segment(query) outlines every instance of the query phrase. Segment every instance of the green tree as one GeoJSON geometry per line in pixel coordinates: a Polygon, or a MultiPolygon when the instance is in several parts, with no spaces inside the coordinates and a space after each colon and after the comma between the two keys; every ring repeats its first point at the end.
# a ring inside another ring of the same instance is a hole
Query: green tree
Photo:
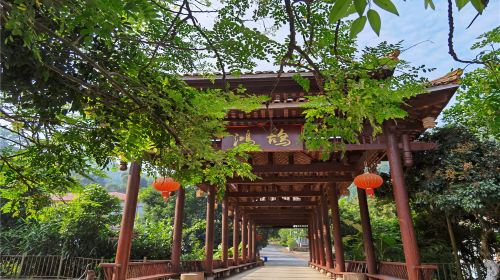
{"type": "Polygon", "coordinates": [[[478,38],[479,41],[472,45],[471,50],[481,50],[478,59],[484,64],[473,71],[467,72],[462,80],[461,87],[456,97],[457,101],[453,106],[444,112],[444,119],[449,122],[463,125],[476,134],[486,138],[492,137],[499,141],[500,137],[500,50],[498,49],[500,41],[500,26],[494,29],[485,33],[478,38]]]}
{"type": "MultiPolygon", "coordinates": [[[[498,142],[481,139],[476,136],[467,128],[459,126],[446,126],[435,130],[425,135],[422,140],[436,141],[439,145],[437,150],[415,153],[415,165],[406,171],[406,176],[413,204],[417,211],[431,215],[427,220],[433,220],[436,227],[433,231],[449,232],[449,240],[456,240],[456,244],[451,243],[457,263],[459,258],[467,264],[482,267],[484,261],[491,260],[494,252],[498,252],[500,246],[498,233],[500,229],[499,219],[500,197],[500,177],[498,171],[500,167],[499,146],[498,142]]],[[[484,275],[484,267],[477,272],[479,276],[484,275]]]]}
{"type": "Polygon", "coordinates": [[[67,202],[57,202],[53,205],[42,209],[37,215],[18,227],[2,232],[1,253],[20,254],[24,253],[39,254],[62,254],[81,257],[112,257],[114,250],[115,242],[112,238],[116,236],[115,230],[119,224],[120,212],[119,202],[117,198],[109,196],[102,187],[95,185],[89,185],[74,200],[67,202]]]}

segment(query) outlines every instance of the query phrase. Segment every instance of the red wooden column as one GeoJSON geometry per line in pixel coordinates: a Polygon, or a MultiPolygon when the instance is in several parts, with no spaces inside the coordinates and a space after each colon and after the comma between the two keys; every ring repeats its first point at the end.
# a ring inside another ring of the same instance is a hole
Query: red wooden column
{"type": "Polygon", "coordinates": [[[247,217],[245,214],[242,214],[241,232],[242,238],[242,259],[243,263],[246,263],[247,261],[247,245],[248,235],[247,226],[248,222],[247,217]]]}
{"type": "Polygon", "coordinates": [[[320,265],[321,261],[319,260],[321,260],[320,251],[321,253],[320,246],[320,241],[318,233],[318,228],[316,215],[317,215],[316,211],[314,210],[311,219],[312,217],[313,229],[314,240],[315,254],[315,263],[316,265],[320,265]]]}
{"type": "Polygon", "coordinates": [[[252,235],[251,241],[252,239],[251,254],[251,260],[254,261],[256,260],[256,224],[254,223],[252,223],[252,231],[251,229],[252,234],[251,237],[252,235]]]}
{"type": "Polygon", "coordinates": [[[329,222],[328,215],[328,210],[326,196],[322,194],[320,202],[320,207],[322,226],[322,231],[324,238],[324,243],[325,255],[326,265],[327,269],[332,269],[333,265],[332,244],[331,239],[329,222]]]}
{"type": "Polygon", "coordinates": [[[361,222],[363,233],[363,239],[365,255],[368,269],[368,273],[373,274],[377,273],[376,265],[376,261],[373,242],[372,233],[369,214],[366,194],[365,190],[357,188],[358,198],[360,210],[361,222]]]}
{"type": "Polygon", "coordinates": [[[113,280],[122,280],[126,279],[131,247],[133,230],[136,211],[140,180],[140,165],[136,162],[132,162],[130,166],[127,186],[125,203],[123,211],[115,260],[116,268],[113,274],[113,280]]]}
{"type": "Polygon", "coordinates": [[[256,259],[256,251],[257,246],[256,241],[256,225],[257,224],[253,223],[252,228],[252,260],[255,261],[256,259]]]}
{"type": "Polygon", "coordinates": [[[233,254],[234,264],[236,267],[239,263],[239,248],[238,250],[239,242],[239,211],[236,206],[233,211],[233,254]]]}
{"type": "Polygon", "coordinates": [[[171,260],[174,271],[179,272],[180,270],[181,247],[182,237],[182,231],[184,211],[185,197],[185,191],[182,187],[177,191],[177,195],[175,209],[174,228],[172,249],[171,260]]]}
{"type": "Polygon", "coordinates": [[[252,249],[253,245],[252,234],[252,229],[253,227],[252,222],[249,218],[247,226],[248,237],[248,241],[247,258],[248,262],[251,262],[252,260],[252,249]]]}
{"type": "Polygon", "coordinates": [[[309,222],[308,227],[307,233],[308,235],[309,254],[309,263],[312,263],[313,261],[313,257],[314,251],[312,243],[313,241],[311,231],[312,233],[312,227],[311,222],[309,222]]]}
{"type": "Polygon", "coordinates": [[[228,228],[228,198],[226,194],[222,202],[222,254],[221,258],[223,267],[228,267],[228,240],[229,238],[228,233],[229,235],[228,228]]]}
{"type": "Polygon", "coordinates": [[[335,265],[336,263],[335,270],[338,272],[345,272],[345,267],[344,250],[342,240],[341,231],[340,214],[338,202],[338,190],[335,186],[335,188],[328,188],[327,190],[330,207],[332,214],[332,220],[334,241],[335,255],[335,265]]]}
{"type": "Polygon", "coordinates": [[[391,178],[397,213],[399,221],[401,235],[403,244],[403,248],[405,257],[409,280],[418,279],[418,271],[415,266],[420,265],[420,257],[414,228],[410,212],[409,201],[404,179],[404,175],[401,160],[400,153],[395,135],[387,127],[384,131],[387,141],[387,156],[389,161],[391,178]]]}
{"type": "Polygon", "coordinates": [[[319,264],[322,266],[326,266],[325,249],[325,244],[322,227],[322,218],[321,211],[318,206],[318,208],[315,212],[316,214],[315,216],[317,224],[318,240],[319,240],[318,245],[319,243],[319,255],[320,259],[319,260],[319,264]]]}
{"type": "Polygon", "coordinates": [[[207,205],[206,224],[206,229],[205,252],[205,271],[208,276],[211,276],[213,273],[213,260],[214,238],[214,219],[215,197],[216,191],[214,186],[210,185],[207,189],[208,189],[207,205]]]}

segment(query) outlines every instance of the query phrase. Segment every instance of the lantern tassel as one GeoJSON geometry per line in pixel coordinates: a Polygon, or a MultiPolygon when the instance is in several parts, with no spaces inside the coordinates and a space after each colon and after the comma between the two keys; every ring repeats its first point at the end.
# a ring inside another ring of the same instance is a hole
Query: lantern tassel
{"type": "Polygon", "coordinates": [[[374,198],[375,196],[374,189],[370,188],[368,188],[367,190],[366,188],[366,193],[371,197],[369,198],[374,198]]]}

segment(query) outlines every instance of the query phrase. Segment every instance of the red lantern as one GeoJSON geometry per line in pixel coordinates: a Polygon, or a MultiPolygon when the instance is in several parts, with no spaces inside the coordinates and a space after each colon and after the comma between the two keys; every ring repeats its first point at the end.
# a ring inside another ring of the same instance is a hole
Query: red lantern
{"type": "Polygon", "coordinates": [[[355,177],[354,182],[354,183],[358,188],[365,189],[367,193],[371,196],[374,196],[374,190],[372,189],[378,188],[383,184],[383,180],[382,177],[377,174],[366,172],[362,174],[355,177]]]}
{"type": "Polygon", "coordinates": [[[152,185],[155,189],[161,192],[172,192],[178,190],[180,187],[180,183],[176,182],[174,179],[169,177],[167,178],[162,177],[155,180],[152,185]]]}
{"type": "Polygon", "coordinates": [[[165,202],[167,202],[170,195],[170,192],[161,192],[162,197],[163,197],[165,202]]]}
{"type": "Polygon", "coordinates": [[[166,203],[170,195],[170,192],[174,192],[180,188],[180,183],[176,182],[173,178],[166,178],[162,177],[155,180],[152,185],[156,190],[161,192],[162,197],[163,197],[166,203]]]}
{"type": "Polygon", "coordinates": [[[256,236],[256,240],[259,241],[261,241],[263,238],[263,236],[259,234],[259,235],[256,236]]]}

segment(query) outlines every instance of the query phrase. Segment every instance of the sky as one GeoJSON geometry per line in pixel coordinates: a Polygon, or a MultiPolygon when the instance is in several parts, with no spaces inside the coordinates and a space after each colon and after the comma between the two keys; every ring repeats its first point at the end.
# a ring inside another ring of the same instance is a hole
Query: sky
{"type": "MultiPolygon", "coordinates": [[[[382,25],[380,36],[377,36],[367,22],[364,30],[358,36],[358,45],[361,49],[367,46],[375,46],[384,40],[394,44],[402,40],[404,49],[416,44],[419,44],[401,53],[400,58],[409,62],[414,66],[424,65],[428,68],[436,68],[433,72],[420,73],[431,80],[444,76],[453,69],[462,68],[467,72],[475,69],[476,65],[468,65],[457,62],[448,54],[448,35],[447,0],[434,0],[435,10],[424,8],[424,0],[392,0],[399,10],[399,16],[390,13],[375,7],[381,17],[382,25]]],[[[490,0],[487,8],[475,21],[470,28],[466,28],[477,13],[473,6],[469,3],[459,12],[453,0],[454,8],[454,48],[459,58],[467,60],[475,58],[478,52],[470,50],[470,48],[478,36],[500,25],[500,0],[490,0]]],[[[277,70],[277,66],[262,61],[257,64],[256,71],[271,70],[277,70]]],[[[275,34],[275,40],[285,39],[288,34],[288,30],[284,28],[275,34]]],[[[455,103],[455,96],[448,104],[447,108],[455,103]]],[[[438,117],[438,125],[442,124],[442,119],[438,117]]]]}
{"type": "MultiPolygon", "coordinates": [[[[399,16],[390,13],[375,7],[381,17],[382,25],[380,36],[377,36],[367,22],[364,30],[358,36],[358,45],[361,49],[366,46],[374,46],[383,41],[394,43],[402,41],[405,48],[409,47],[422,41],[422,43],[402,53],[399,57],[417,66],[424,64],[427,68],[436,68],[435,71],[425,74],[427,78],[432,79],[442,77],[453,69],[464,68],[465,64],[455,62],[449,54],[447,42],[448,37],[447,0],[434,0],[436,9],[424,9],[424,0],[393,0],[399,11],[399,16]]],[[[477,12],[469,2],[460,12],[455,6],[454,13],[455,28],[454,37],[454,48],[459,57],[465,59],[473,59],[478,51],[471,51],[470,47],[478,36],[500,25],[500,0],[490,1],[485,11],[478,17],[470,28],[466,29],[472,19],[476,16],[477,12]]],[[[271,63],[260,61],[255,71],[274,70],[278,68],[271,63]]],[[[288,36],[288,28],[283,28],[273,36],[275,40],[281,40],[288,36]]],[[[473,70],[475,66],[467,66],[466,71],[473,70]]],[[[206,25],[211,25],[212,21],[207,19],[206,25]]]]}
{"type": "MultiPolygon", "coordinates": [[[[465,68],[465,64],[455,62],[449,54],[447,42],[448,36],[447,1],[441,0],[434,0],[437,10],[425,9],[423,0],[394,0],[400,14],[399,17],[384,11],[378,11],[382,18],[382,29],[379,37],[369,28],[365,28],[358,38],[360,46],[373,45],[385,40],[392,42],[404,41],[403,46],[408,47],[423,41],[425,42],[402,53],[401,58],[415,65],[425,65],[429,67],[436,67],[435,71],[428,74],[428,78],[435,78],[440,77],[456,68],[465,68]]],[[[466,28],[477,13],[470,3],[460,11],[455,8],[454,13],[455,23],[454,42],[455,50],[460,58],[473,59],[478,52],[471,51],[470,47],[478,36],[500,25],[500,0],[491,1],[483,14],[479,16],[470,28],[466,28]]],[[[470,66],[466,70],[474,69],[470,66]]]]}

